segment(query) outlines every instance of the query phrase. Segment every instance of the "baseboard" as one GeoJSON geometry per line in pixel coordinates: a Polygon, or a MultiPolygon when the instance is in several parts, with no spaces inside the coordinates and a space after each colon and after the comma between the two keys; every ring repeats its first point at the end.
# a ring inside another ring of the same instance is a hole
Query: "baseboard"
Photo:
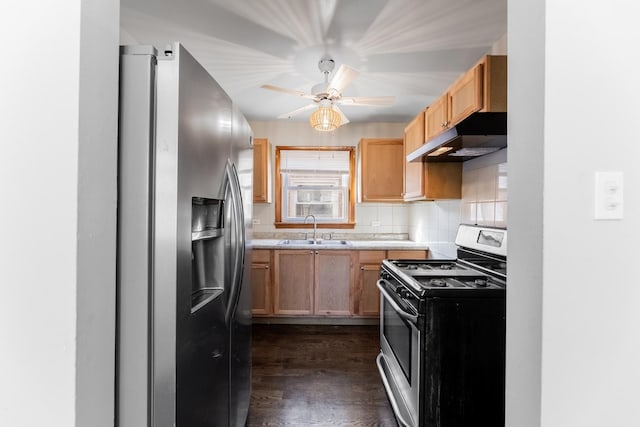
{"type": "Polygon", "coordinates": [[[253,323],[260,324],[290,324],[313,325],[379,325],[379,318],[351,318],[327,317],[299,316],[301,317],[253,317],[253,323]]]}

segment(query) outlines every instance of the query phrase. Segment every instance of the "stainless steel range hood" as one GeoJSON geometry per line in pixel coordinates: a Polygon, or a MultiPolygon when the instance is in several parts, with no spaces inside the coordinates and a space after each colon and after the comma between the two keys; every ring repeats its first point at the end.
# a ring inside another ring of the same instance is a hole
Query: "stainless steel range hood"
{"type": "Polygon", "coordinates": [[[498,112],[496,113],[475,113],[455,126],[445,131],[406,156],[408,161],[415,162],[423,161],[432,162],[447,162],[464,161],[499,150],[507,146],[507,112],[498,112]]]}

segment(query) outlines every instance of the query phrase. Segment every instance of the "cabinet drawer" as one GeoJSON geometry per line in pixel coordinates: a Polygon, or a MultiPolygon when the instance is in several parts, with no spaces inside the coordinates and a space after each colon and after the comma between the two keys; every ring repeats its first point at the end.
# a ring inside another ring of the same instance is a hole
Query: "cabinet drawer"
{"type": "Polygon", "coordinates": [[[359,262],[363,264],[378,264],[382,262],[382,260],[386,258],[386,251],[359,251],[359,262]]]}
{"type": "Polygon", "coordinates": [[[424,250],[392,250],[387,252],[387,259],[427,259],[428,255],[428,251],[424,250]]]}
{"type": "Polygon", "coordinates": [[[253,263],[269,263],[270,261],[270,251],[268,250],[259,250],[253,249],[251,258],[253,263]]]}

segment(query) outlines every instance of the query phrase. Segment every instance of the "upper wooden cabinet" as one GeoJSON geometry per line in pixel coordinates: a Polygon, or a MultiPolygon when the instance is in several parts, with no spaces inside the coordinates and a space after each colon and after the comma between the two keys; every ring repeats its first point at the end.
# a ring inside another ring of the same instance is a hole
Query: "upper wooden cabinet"
{"type": "Polygon", "coordinates": [[[443,131],[452,127],[475,112],[507,112],[507,56],[486,55],[478,63],[453,83],[444,94],[430,105],[426,113],[425,128],[425,140],[428,141],[443,131]]]}
{"type": "Polygon", "coordinates": [[[406,156],[422,145],[425,139],[425,121],[429,114],[431,106],[426,111],[418,114],[409,124],[404,131],[404,201],[446,199],[460,199],[462,184],[462,164],[458,162],[435,163],[419,162],[406,162],[406,156]]]}
{"type": "Polygon", "coordinates": [[[404,156],[402,139],[361,139],[359,144],[361,160],[361,193],[363,202],[386,202],[403,201],[403,182],[404,156]]]}
{"type": "Polygon", "coordinates": [[[423,111],[416,116],[407,126],[404,131],[404,155],[403,159],[404,169],[404,192],[403,196],[405,201],[420,200],[424,198],[424,166],[422,162],[406,162],[406,156],[418,148],[424,143],[425,137],[424,130],[425,112],[423,111]]]}
{"type": "Polygon", "coordinates": [[[254,138],[254,150],[253,155],[254,159],[253,182],[253,199],[254,203],[271,203],[271,145],[268,139],[264,138],[254,138]]]}
{"type": "Polygon", "coordinates": [[[427,109],[425,113],[425,120],[424,122],[425,128],[422,133],[426,136],[422,142],[423,143],[442,132],[449,127],[448,93],[446,93],[432,103],[427,109]]]}
{"type": "Polygon", "coordinates": [[[482,109],[482,102],[483,98],[482,94],[483,80],[483,64],[478,64],[470,70],[457,81],[454,84],[448,91],[448,102],[449,112],[448,116],[451,123],[457,123],[467,117],[471,114],[482,109]]]}

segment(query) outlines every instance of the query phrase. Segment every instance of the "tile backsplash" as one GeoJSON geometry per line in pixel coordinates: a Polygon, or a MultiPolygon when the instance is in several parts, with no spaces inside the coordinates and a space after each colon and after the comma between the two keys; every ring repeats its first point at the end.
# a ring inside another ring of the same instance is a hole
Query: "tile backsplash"
{"type": "Polygon", "coordinates": [[[421,242],[454,242],[457,230],[460,223],[460,200],[448,200],[444,201],[415,202],[410,204],[409,225],[409,239],[421,242]]]}
{"type": "Polygon", "coordinates": [[[463,170],[462,193],[462,202],[460,208],[460,222],[466,224],[474,224],[488,226],[507,227],[507,204],[508,182],[507,165],[506,161],[487,165],[480,162],[467,162],[463,170]]]}
{"type": "MultiPolygon", "coordinates": [[[[353,238],[357,235],[366,237],[384,235],[390,238],[398,237],[406,239],[409,232],[409,213],[411,206],[403,203],[356,203],[356,225],[354,229],[319,229],[318,233],[326,234],[331,233],[337,236],[349,236],[353,238]]],[[[279,235],[285,233],[304,233],[306,230],[286,229],[276,230],[274,225],[275,213],[273,203],[267,204],[253,204],[253,219],[259,221],[259,225],[254,222],[253,229],[254,234],[265,236],[270,234],[279,235]]]]}

